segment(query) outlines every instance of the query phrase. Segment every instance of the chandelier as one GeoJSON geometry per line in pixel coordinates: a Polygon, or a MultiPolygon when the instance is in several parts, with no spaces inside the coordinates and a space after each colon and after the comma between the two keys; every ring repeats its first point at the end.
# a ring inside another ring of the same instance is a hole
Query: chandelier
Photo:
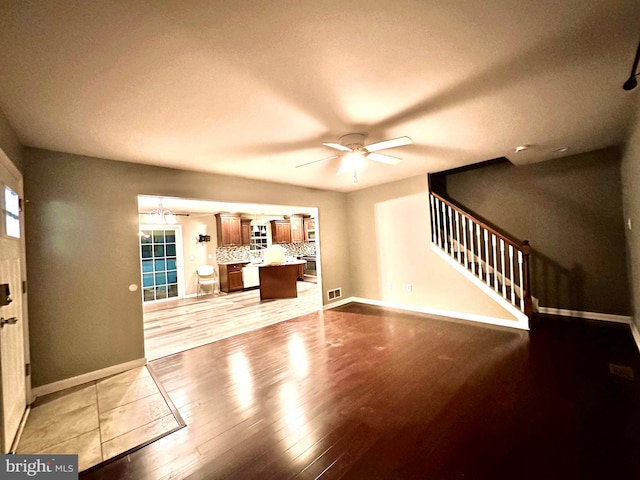
{"type": "Polygon", "coordinates": [[[170,211],[163,208],[162,200],[160,198],[158,207],[159,208],[148,214],[148,223],[158,225],[173,224],[177,224],[177,220],[175,215],[170,211]]]}

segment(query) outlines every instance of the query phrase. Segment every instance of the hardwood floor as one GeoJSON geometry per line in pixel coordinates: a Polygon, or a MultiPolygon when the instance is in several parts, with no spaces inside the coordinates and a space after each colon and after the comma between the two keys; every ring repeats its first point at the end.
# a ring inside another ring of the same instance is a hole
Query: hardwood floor
{"type": "Polygon", "coordinates": [[[88,479],[158,479],[162,478],[305,479],[569,479],[640,478],[640,391],[638,387],[640,360],[627,326],[545,319],[536,321],[531,332],[517,331],[350,303],[335,310],[314,313],[153,361],[151,367],[187,423],[187,427],[140,450],[81,477],[88,479]]]}
{"type": "Polygon", "coordinates": [[[260,301],[260,290],[256,289],[227,294],[211,295],[144,305],[144,319],[145,353],[147,359],[152,360],[236,335],[248,332],[269,325],[317,311],[322,309],[322,301],[319,284],[300,280],[297,284],[298,298],[260,301]]]}

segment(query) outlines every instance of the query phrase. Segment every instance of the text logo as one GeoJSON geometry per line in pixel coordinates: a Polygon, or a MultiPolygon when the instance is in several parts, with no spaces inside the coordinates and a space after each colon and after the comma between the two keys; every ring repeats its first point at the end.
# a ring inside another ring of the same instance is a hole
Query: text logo
{"type": "Polygon", "coordinates": [[[78,455],[0,455],[0,478],[9,480],[28,479],[71,480],[78,480],[78,455]]]}

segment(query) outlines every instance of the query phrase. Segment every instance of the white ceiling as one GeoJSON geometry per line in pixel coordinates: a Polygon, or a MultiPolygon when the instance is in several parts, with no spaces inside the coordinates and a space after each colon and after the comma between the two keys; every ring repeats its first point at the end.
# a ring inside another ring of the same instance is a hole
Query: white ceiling
{"type": "Polygon", "coordinates": [[[287,1],[169,1],[3,0],[0,5],[0,105],[24,145],[99,157],[254,178],[319,188],[346,191],[504,156],[521,164],[608,146],[623,141],[638,93],[622,91],[621,85],[628,77],[640,35],[640,2],[636,0],[555,0],[429,1],[425,0],[287,1]],[[407,134],[415,144],[385,152],[405,159],[398,167],[368,162],[354,185],[349,175],[336,177],[337,159],[297,169],[296,165],[329,156],[336,152],[320,144],[354,132],[366,133],[368,143],[407,134]],[[532,144],[532,148],[516,156],[512,151],[519,144],[532,144]],[[553,151],[567,145],[571,149],[562,155],[553,151]]]}

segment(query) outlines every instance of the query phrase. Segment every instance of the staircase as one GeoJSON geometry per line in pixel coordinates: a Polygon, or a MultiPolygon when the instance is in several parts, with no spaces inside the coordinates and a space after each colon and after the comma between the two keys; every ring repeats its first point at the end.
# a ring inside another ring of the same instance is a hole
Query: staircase
{"type": "Polygon", "coordinates": [[[523,315],[530,320],[533,312],[530,284],[529,262],[530,254],[530,246],[527,240],[521,242],[510,239],[437,194],[430,192],[432,245],[437,252],[464,270],[476,283],[480,283],[484,290],[520,319],[523,315]]]}

